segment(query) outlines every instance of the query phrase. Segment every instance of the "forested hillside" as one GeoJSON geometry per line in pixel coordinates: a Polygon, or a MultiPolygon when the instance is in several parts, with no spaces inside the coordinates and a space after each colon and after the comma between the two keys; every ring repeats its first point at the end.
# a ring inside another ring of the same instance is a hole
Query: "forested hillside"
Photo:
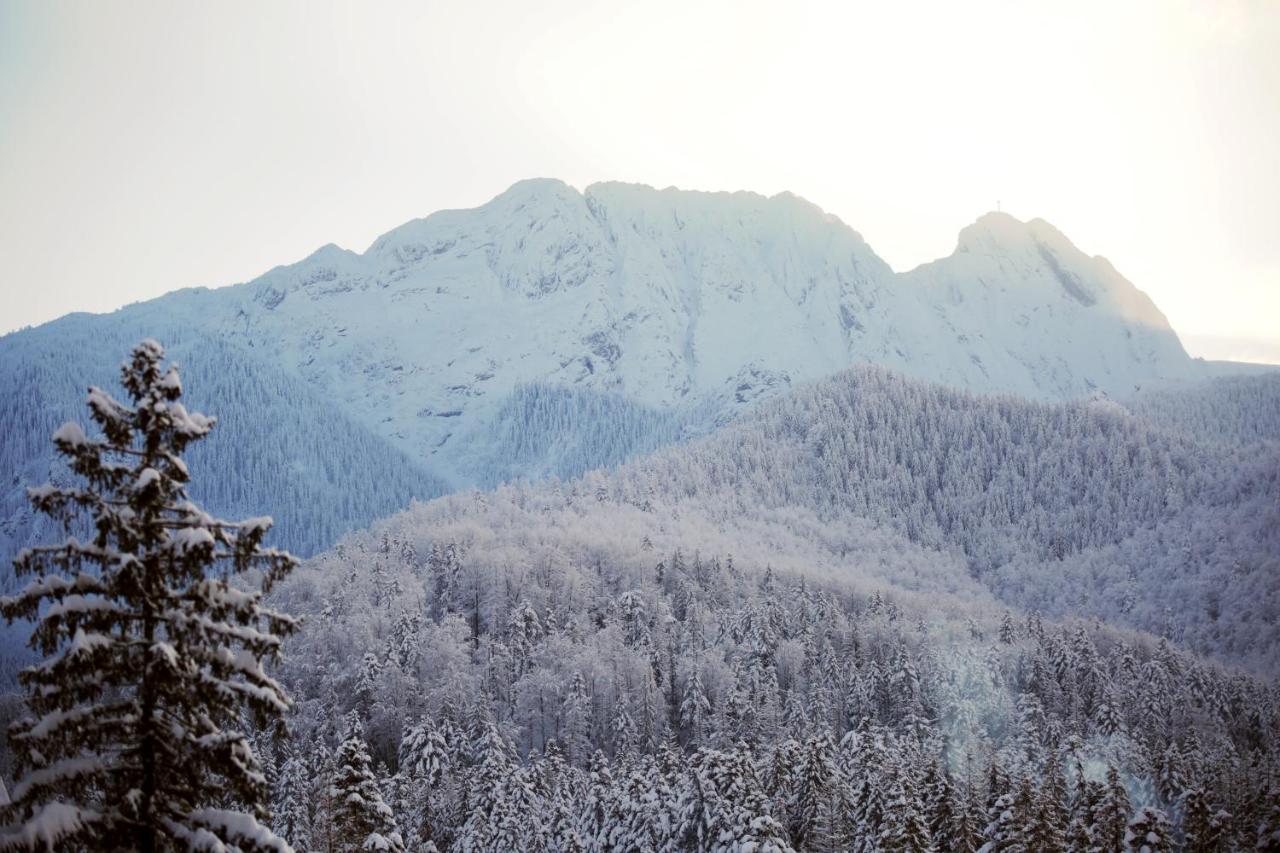
{"type": "Polygon", "coordinates": [[[413,848],[429,839],[442,850],[976,850],[985,843],[1029,850],[1119,850],[1131,824],[1152,823],[1169,843],[1177,836],[1195,851],[1252,846],[1277,832],[1277,687],[1176,651],[1168,642],[1075,620],[1063,623],[1001,609],[979,586],[932,567],[958,565],[871,527],[814,526],[800,511],[714,526],[687,506],[619,504],[581,483],[545,490],[504,489],[422,505],[312,561],[277,597],[277,602],[308,617],[302,637],[290,644],[284,676],[298,700],[288,743],[263,736],[276,781],[276,828],[301,849],[323,849],[348,781],[360,778],[387,808],[370,807],[364,821],[381,832],[395,826],[413,848]]]}
{"type": "Polygon", "coordinates": [[[1123,404],[1134,414],[1154,424],[1189,436],[1205,442],[1244,445],[1266,442],[1280,442],[1280,368],[1254,375],[1226,376],[1185,386],[1144,390],[1123,400],[1123,404]]]}
{"type": "Polygon", "coordinates": [[[369,822],[445,849],[958,850],[1114,850],[1148,834],[1193,851],[1280,844],[1280,720],[1274,607],[1276,474],[1274,447],[1203,444],[1102,402],[1052,405],[976,397],[862,368],[797,391],[701,440],[579,479],[461,494],[418,505],[312,560],[277,594],[277,604],[307,617],[282,673],[299,700],[288,745],[263,740],[277,771],[277,829],[315,849],[335,820],[323,779],[360,779],[387,807],[369,822]],[[1229,662],[1245,662],[1263,673],[1246,676],[1229,662]],[[1213,546],[1180,550],[1190,536],[1213,546]]]}
{"type": "MultiPolygon", "coordinates": [[[[1201,653],[1222,654],[1273,672],[1276,664],[1280,594],[1272,580],[1280,570],[1280,447],[1271,442],[1249,445],[1199,441],[1151,424],[1110,403],[1037,404],[1012,398],[985,398],[905,380],[878,369],[858,369],[806,388],[770,404],[709,438],[626,467],[607,484],[616,499],[637,504],[659,500],[691,505],[717,521],[801,507],[827,522],[851,516],[875,521],[926,547],[962,554],[970,572],[998,597],[1019,606],[1096,617],[1168,636],[1201,653]]],[[[1265,423],[1271,411],[1243,395],[1244,406],[1218,405],[1218,418],[1265,423]]]]}
{"type": "MultiPolygon", "coordinates": [[[[1273,439],[1272,378],[1149,395],[1127,407],[1104,399],[1054,404],[972,395],[864,366],[791,391],[716,429],[715,408],[672,414],[598,391],[519,387],[474,449],[476,457],[507,460],[488,477],[584,471],[600,460],[621,467],[421,501],[313,558],[275,593],[274,604],[305,619],[280,672],[297,702],[285,732],[258,733],[276,803],[273,826],[300,850],[327,850],[334,838],[401,835],[416,850],[886,850],[1107,850],[1149,833],[1196,851],[1280,843],[1277,663],[1280,447],[1273,439]]],[[[198,493],[221,513],[245,512],[270,493],[284,543],[307,552],[365,520],[444,489],[391,446],[341,416],[288,375],[253,365],[239,346],[188,338],[170,328],[193,404],[222,416],[213,438],[192,455],[198,493]]],[[[80,342],[51,337],[45,357],[6,365],[7,460],[29,457],[83,390],[64,367],[111,345],[86,328],[80,342]]],[[[38,465],[14,482],[13,491],[44,476],[38,465]]]]}
{"type": "Polygon", "coordinates": [[[616,394],[554,386],[533,384],[517,387],[498,410],[491,423],[467,439],[467,453],[475,482],[490,487],[520,479],[532,480],[552,476],[564,479],[576,477],[592,469],[611,467],[709,430],[714,423],[711,407],[696,409],[660,409],[643,405],[616,394]]]}
{"type": "MultiPolygon", "coordinates": [[[[448,492],[448,487],[379,436],[349,419],[330,401],[320,398],[307,384],[235,345],[194,333],[177,321],[160,329],[174,359],[181,363],[193,405],[217,414],[220,423],[211,436],[190,454],[196,497],[222,516],[268,511],[276,519],[279,544],[306,556],[331,545],[340,535],[406,507],[413,498],[425,499],[448,492]]],[[[106,328],[87,317],[68,317],[54,327],[28,330],[22,338],[0,338],[0,470],[0,563],[0,589],[12,584],[8,564],[19,548],[58,535],[54,525],[29,511],[25,488],[65,476],[48,437],[64,422],[80,418],[89,384],[115,390],[119,355],[144,335],[130,323],[106,328]]]]}

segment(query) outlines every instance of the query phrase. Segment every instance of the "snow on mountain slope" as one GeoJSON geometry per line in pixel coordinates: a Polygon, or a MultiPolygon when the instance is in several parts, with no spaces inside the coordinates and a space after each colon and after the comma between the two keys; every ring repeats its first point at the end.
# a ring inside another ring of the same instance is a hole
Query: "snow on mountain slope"
{"type": "Polygon", "coordinates": [[[1068,399],[1095,391],[1132,392],[1148,381],[1188,377],[1192,364],[1164,316],[1147,295],[1125,280],[1105,258],[1086,256],[1055,228],[1041,219],[1023,223],[1006,214],[989,213],[962,231],[954,254],[902,275],[903,285],[921,299],[946,331],[925,343],[924,358],[935,368],[930,378],[976,390],[997,388],[1030,397],[1068,399]]]}
{"type": "Polygon", "coordinates": [[[274,356],[375,431],[462,483],[482,480],[489,461],[471,457],[471,440],[517,388],[532,383],[623,395],[639,404],[667,409],[700,406],[721,422],[760,397],[856,363],[871,362],[976,391],[1008,391],[1040,399],[1067,399],[1099,390],[1124,394],[1147,381],[1185,378],[1197,369],[1154,304],[1102,259],[1087,257],[1048,224],[991,213],[963,231],[954,255],[897,276],[850,227],[796,196],[685,192],[614,183],[593,185],[581,193],[557,180],[530,180],[474,210],[443,211],[394,229],[360,255],[332,246],[239,287],[173,295],[130,310],[187,313],[211,332],[274,356]]]}
{"type": "Polygon", "coordinates": [[[596,186],[581,194],[556,181],[530,181],[518,185],[475,211],[444,212],[406,225],[380,238],[362,257],[328,247],[299,265],[273,271],[236,294],[243,301],[235,333],[295,360],[304,376],[333,390],[340,399],[386,419],[384,431],[416,454],[455,457],[460,438],[486,420],[518,385],[532,382],[619,393],[648,406],[672,407],[711,397],[723,400],[725,413],[798,378],[821,376],[849,363],[849,323],[877,329],[886,325],[871,315],[893,275],[856,234],[797,198],[662,192],[622,185],[596,186]]]}
{"type": "MultiPolygon", "coordinates": [[[[1181,380],[1198,372],[1158,309],[1104,260],[1085,256],[1049,225],[991,213],[963,231],[954,255],[904,274],[895,274],[856,232],[808,202],[789,194],[701,193],[614,183],[592,185],[582,193],[554,179],[522,181],[479,209],[438,212],[388,232],[361,255],[331,245],[238,287],[185,290],[81,323],[181,329],[192,335],[216,337],[300,378],[342,412],[458,487],[514,474],[506,449],[492,439],[494,426],[529,387],[570,388],[583,412],[619,407],[591,401],[592,395],[678,416],[669,432],[688,435],[729,419],[758,399],[856,363],[873,363],[963,388],[1061,400],[1100,391],[1125,395],[1146,382],[1181,380]]],[[[568,469],[531,458],[523,472],[571,474],[627,455],[627,447],[614,447],[608,459],[576,458],[568,469]]],[[[7,350],[20,359],[27,330],[10,336],[7,350]]],[[[53,335],[67,317],[43,329],[53,335]]]]}

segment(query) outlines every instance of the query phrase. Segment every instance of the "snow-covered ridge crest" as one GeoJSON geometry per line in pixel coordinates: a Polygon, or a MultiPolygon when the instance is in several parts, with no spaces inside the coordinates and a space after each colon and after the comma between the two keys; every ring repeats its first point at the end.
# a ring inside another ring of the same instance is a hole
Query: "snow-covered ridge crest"
{"type": "Polygon", "coordinates": [[[718,399],[728,414],[784,387],[858,363],[874,363],[971,390],[1012,392],[1042,400],[1127,392],[1152,380],[1186,377],[1195,368],[1155,305],[1102,259],[1088,257],[1048,223],[989,213],[964,230],[953,256],[896,275],[854,229],[797,196],[691,192],[620,183],[594,184],[581,192],[557,180],[521,181],[477,209],[442,211],[389,231],[360,255],[331,247],[234,290],[238,307],[234,334],[275,350],[308,378],[364,409],[367,400],[387,434],[429,457],[451,452],[461,435],[483,423],[518,385],[534,382],[623,394],[645,405],[667,408],[718,399]]]}
{"type": "Polygon", "coordinates": [[[1101,391],[1120,396],[1148,383],[1189,377],[1197,369],[1154,304],[1102,259],[1088,257],[1048,224],[989,213],[963,231],[955,254],[897,275],[851,227],[794,194],[692,192],[621,183],[593,184],[581,192],[558,180],[523,180],[478,209],[441,211],[391,230],[360,254],[331,245],[238,287],[178,292],[93,321],[175,322],[269,357],[379,435],[460,483],[476,480],[488,461],[473,458],[475,441],[518,388],[539,385],[620,397],[656,410],[699,411],[708,424],[724,421],[763,397],[855,364],[872,363],[969,390],[1008,392],[1039,399],[1068,399],[1101,391]]]}

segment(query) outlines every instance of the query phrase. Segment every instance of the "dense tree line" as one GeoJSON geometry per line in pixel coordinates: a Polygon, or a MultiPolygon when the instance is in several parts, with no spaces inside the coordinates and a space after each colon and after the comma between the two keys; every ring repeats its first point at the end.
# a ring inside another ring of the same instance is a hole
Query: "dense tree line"
{"type": "MultiPolygon", "coordinates": [[[[1013,398],[979,397],[901,378],[871,367],[841,374],[762,406],[740,421],[688,446],[661,451],[608,477],[587,475],[611,500],[639,505],[680,504],[718,524],[803,508],[825,525],[851,517],[868,519],[932,550],[961,553],[972,574],[1008,603],[1049,613],[1093,616],[1171,637],[1203,653],[1222,654],[1261,668],[1274,668],[1280,648],[1280,590],[1270,581],[1280,569],[1280,444],[1268,441],[1246,446],[1201,442],[1145,421],[1110,403],[1039,404],[1013,398]]],[[[1267,383],[1249,385],[1265,397],[1267,383]]]]}
{"type": "Polygon", "coordinates": [[[1205,442],[1243,446],[1280,441],[1280,371],[1259,366],[1257,375],[1224,376],[1186,386],[1144,388],[1121,402],[1128,411],[1152,424],[1205,442]]]}
{"type": "MultiPolygon", "coordinates": [[[[1252,456],[1156,430],[1107,404],[1048,406],[977,398],[898,380],[880,371],[855,371],[763,408],[721,434],[606,473],[454,496],[419,505],[317,558],[279,594],[289,609],[310,614],[283,671],[299,698],[290,741],[262,745],[282,769],[276,813],[290,815],[294,843],[327,850],[339,778],[378,782],[367,826],[411,849],[926,849],[993,850],[1232,849],[1276,844],[1278,687],[1180,651],[1207,613],[1200,598],[1166,611],[1156,634],[1130,634],[1096,621],[1056,621],[1000,601],[1054,595],[1099,556],[1154,543],[1152,552],[1123,554],[1135,571],[1087,579],[1109,597],[1091,608],[1071,599],[1063,609],[1123,615],[1180,593],[1189,574],[1218,584],[1231,547],[1267,548],[1266,503],[1275,492],[1263,449],[1252,456]],[[983,568],[964,543],[975,528],[1013,542],[1016,558],[983,568]],[[1130,517],[1105,520],[1109,534],[1071,530],[1099,521],[1072,490],[1130,517]],[[1202,553],[1173,549],[1216,530],[1202,553]],[[354,771],[334,756],[359,755],[354,771]]],[[[1252,634],[1254,661],[1274,665],[1268,594],[1248,603],[1234,598],[1269,576],[1266,562],[1231,572],[1216,590],[1227,639],[1252,634]]]]}
{"type": "Polygon", "coordinates": [[[625,547],[594,531],[593,518],[615,534],[631,534],[626,510],[584,496],[573,528],[565,515],[533,510],[552,533],[523,527],[502,506],[516,491],[425,506],[314,561],[280,591],[280,601],[310,614],[283,671],[299,702],[288,740],[261,739],[276,780],[278,827],[300,849],[324,850],[339,823],[333,810],[351,785],[365,785],[370,832],[397,832],[406,849],[685,850],[1006,850],[1225,849],[1279,842],[1278,687],[1190,657],[1167,642],[1079,621],[1056,623],[975,603],[945,615],[908,596],[760,565],[755,559],[660,547],[647,535],[625,547]]]}
{"type": "Polygon", "coordinates": [[[490,487],[518,479],[535,480],[550,476],[572,479],[592,469],[612,467],[704,431],[711,420],[709,406],[690,409],[656,409],[631,400],[619,394],[537,384],[519,385],[505,400],[492,421],[483,425],[476,435],[467,436],[459,452],[470,455],[475,481],[490,487]]]}

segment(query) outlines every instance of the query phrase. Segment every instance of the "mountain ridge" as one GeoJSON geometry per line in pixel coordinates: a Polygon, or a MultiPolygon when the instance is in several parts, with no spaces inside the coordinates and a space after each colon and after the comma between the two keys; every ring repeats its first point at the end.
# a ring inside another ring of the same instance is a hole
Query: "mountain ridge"
{"type": "MultiPolygon", "coordinates": [[[[906,273],[895,273],[853,228],[793,194],[701,193],[613,182],[589,185],[582,193],[553,178],[522,181],[478,209],[440,211],[389,230],[360,254],[328,244],[299,263],[281,266],[214,299],[230,303],[237,322],[221,322],[229,334],[274,348],[306,378],[330,387],[343,385],[342,378],[315,366],[316,351],[350,335],[345,320],[362,324],[364,337],[385,341],[347,356],[379,386],[383,369],[433,374],[415,379],[396,377],[380,390],[383,400],[409,392],[426,403],[394,413],[390,438],[439,448],[518,384],[531,381],[625,393],[648,405],[679,406],[691,398],[722,397],[729,412],[799,380],[815,378],[856,363],[875,363],[973,390],[1006,390],[1037,398],[1062,399],[1101,390],[1120,393],[1153,378],[1185,378],[1195,370],[1162,315],[1112,318],[1124,300],[1104,298],[1116,292],[1151,303],[1119,275],[1100,277],[1098,265],[1063,238],[1038,257],[1029,251],[1038,226],[1002,215],[998,221],[1022,237],[1017,257],[985,265],[963,238],[954,254],[906,273]],[[1078,371],[1063,354],[1042,352],[1048,326],[1069,321],[1077,338],[1101,316],[1110,326],[1100,341],[1087,339],[1078,371]],[[982,327],[999,309],[989,281],[1024,291],[1020,304],[1004,312],[1005,326],[1025,329],[1014,346],[992,345],[982,327]],[[444,366],[402,344],[420,331],[453,356],[444,366]],[[370,309],[345,293],[384,291],[378,308],[406,315],[397,321],[359,316],[370,309]],[[979,316],[966,316],[966,303],[980,307],[979,316]],[[440,428],[440,415],[462,419],[440,428]]],[[[965,231],[991,222],[990,214],[965,231]]]]}
{"type": "MultiPolygon", "coordinates": [[[[77,314],[0,338],[0,388],[24,396],[31,365],[56,358],[59,347],[75,346],[77,377],[107,384],[130,337],[157,336],[181,358],[201,341],[216,341],[224,354],[241,353],[256,365],[265,387],[307,387],[313,411],[324,401],[348,423],[368,431],[373,466],[412,467],[435,484],[429,493],[551,474],[567,477],[712,430],[767,398],[857,364],[876,364],[912,377],[977,392],[1011,393],[1043,401],[1132,393],[1137,389],[1224,372],[1189,359],[1162,314],[1105,260],[1084,254],[1048,223],[990,213],[963,230],[952,255],[898,274],[846,223],[794,194],[706,193],[615,182],[592,184],[581,192],[554,178],[520,182],[479,208],[440,211],[389,230],[360,254],[328,243],[301,261],[273,268],[250,282],[223,288],[188,288],[105,315],[77,314]]],[[[26,444],[0,445],[0,477],[11,484],[0,517],[13,526],[27,516],[18,484],[53,470],[51,457],[28,458],[26,444]]],[[[82,402],[66,388],[44,403],[51,417],[76,418],[82,402]]],[[[363,510],[347,518],[324,518],[337,531],[372,520],[363,510]]],[[[235,410],[240,400],[201,400],[210,411],[235,410]]]]}

